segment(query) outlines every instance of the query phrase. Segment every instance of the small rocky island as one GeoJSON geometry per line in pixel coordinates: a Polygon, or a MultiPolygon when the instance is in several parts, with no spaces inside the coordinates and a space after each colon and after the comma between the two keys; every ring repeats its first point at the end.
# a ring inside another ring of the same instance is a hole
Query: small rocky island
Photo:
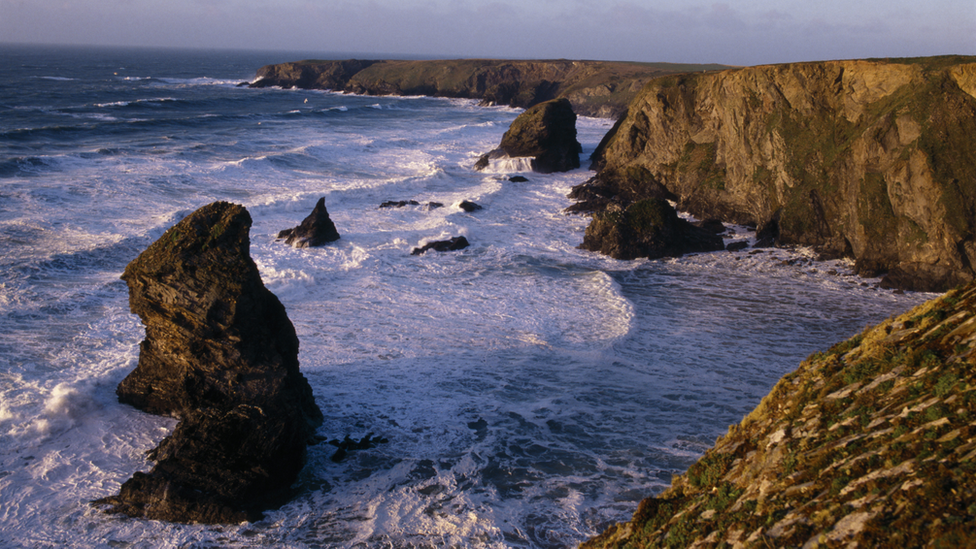
{"type": "Polygon", "coordinates": [[[580,153],[582,149],[577,139],[576,121],[577,117],[569,100],[562,98],[538,104],[526,110],[515,119],[503,136],[498,148],[480,157],[474,167],[479,170],[487,168],[492,160],[507,158],[530,158],[533,171],[543,173],[566,172],[580,167],[580,153]]]}
{"type": "Polygon", "coordinates": [[[175,522],[234,523],[261,518],[263,511],[281,505],[291,497],[290,488],[304,464],[307,448],[323,418],[307,381],[299,371],[297,335],[283,305],[264,285],[249,253],[251,217],[242,206],[217,201],[198,210],[175,225],[126,267],[123,277],[129,288],[130,309],[144,322],[147,337],[141,344],[138,366],[117,386],[118,399],[148,413],[178,417],[178,426],[148,455],[157,463],[149,473],[138,472],[121,486],[120,494],[94,502],[113,513],[175,522]]]}

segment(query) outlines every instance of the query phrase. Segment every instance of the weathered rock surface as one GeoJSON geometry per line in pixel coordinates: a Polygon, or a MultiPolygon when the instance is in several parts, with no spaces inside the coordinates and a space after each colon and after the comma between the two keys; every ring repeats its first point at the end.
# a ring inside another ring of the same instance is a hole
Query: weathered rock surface
{"type": "Polygon", "coordinates": [[[885,275],[884,285],[908,289],[941,291],[973,279],[976,262],[976,136],[976,57],[939,57],[919,59],[801,63],[665,77],[654,80],[630,104],[628,113],[606,137],[593,157],[603,189],[591,184],[587,191],[601,200],[627,204],[664,189],[678,200],[679,208],[696,216],[754,225],[778,218],[777,244],[814,246],[826,255],[854,257],[858,274],[885,275]]]}
{"type": "Polygon", "coordinates": [[[680,65],[661,63],[645,63],[555,60],[547,61],[469,60],[401,61],[397,60],[373,61],[349,60],[343,61],[308,60],[261,67],[252,87],[278,86],[283,88],[322,89],[372,95],[419,95],[479,99],[484,104],[495,104],[526,108],[542,102],[562,97],[569,99],[578,114],[597,117],[617,118],[624,112],[628,103],[650,79],[663,75],[726,68],[720,65],[680,65]]]}
{"type": "Polygon", "coordinates": [[[411,255],[421,255],[431,250],[439,252],[455,251],[463,249],[470,245],[467,239],[463,236],[458,236],[447,240],[430,242],[421,247],[414,248],[411,253],[411,255]]]}
{"type": "Polygon", "coordinates": [[[593,220],[587,228],[580,248],[601,253],[617,259],[628,260],[639,258],[657,259],[664,257],[677,257],[688,253],[724,250],[723,239],[712,231],[698,227],[678,217],[677,213],[665,199],[647,199],[632,204],[625,209],[614,208],[595,215],[593,220]]]}
{"type": "Polygon", "coordinates": [[[299,226],[279,232],[277,239],[285,239],[285,243],[297,248],[316,247],[341,239],[339,234],[329,215],[323,197],[317,203],[310,215],[305,218],[299,226]]]}
{"type": "Polygon", "coordinates": [[[487,167],[491,159],[528,157],[532,158],[532,170],[543,173],[564,172],[580,167],[579,155],[581,151],[581,146],[577,139],[576,116],[569,101],[564,98],[542,103],[529,108],[517,117],[503,136],[499,148],[481,157],[476,164],[476,169],[483,169],[487,167]]]}
{"type": "Polygon", "coordinates": [[[118,385],[119,400],[149,413],[179,417],[179,425],[149,456],[157,462],[150,473],[137,473],[123,485],[119,495],[95,502],[112,506],[108,511],[153,519],[180,522],[230,523],[259,518],[263,510],[282,504],[305,461],[306,447],[323,418],[307,381],[299,371],[297,335],[281,303],[264,285],[249,252],[250,215],[242,206],[218,202],[199,209],[173,227],[126,267],[123,277],[130,290],[130,307],[147,328],[137,367],[118,385]]]}
{"type": "Polygon", "coordinates": [[[631,522],[617,524],[581,546],[585,548],[728,547],[976,547],[976,336],[976,283],[971,283],[806,359],[795,372],[786,375],[741,423],[733,426],[685,474],[675,477],[669,490],[641,502],[631,522]]]}

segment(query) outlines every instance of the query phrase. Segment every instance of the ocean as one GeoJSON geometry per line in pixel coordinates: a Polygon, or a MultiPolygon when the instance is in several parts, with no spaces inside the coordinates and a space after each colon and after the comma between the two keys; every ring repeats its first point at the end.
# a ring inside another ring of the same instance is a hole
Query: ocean
{"type": "MultiPolygon", "coordinates": [[[[933,295],[890,292],[852,274],[849,261],[815,262],[813,251],[768,249],[691,255],[679,259],[619,261],[578,249],[588,218],[563,214],[570,188],[593,176],[586,168],[548,176],[524,171],[518,162],[497,163],[483,173],[472,170],[477,157],[495,147],[519,110],[441,98],[351,96],[327,92],[238,87],[264,65],[327,54],[6,46],[0,46],[0,547],[416,547],[553,548],[573,546],[614,522],[628,519],[641,499],[662,490],[804,358],[933,295]],[[134,472],[152,468],[145,454],[174,427],[175,419],[147,415],[117,402],[114,388],[135,366],[144,329],[128,308],[126,285],[119,279],[125,265],[186,214],[217,199],[243,204],[252,215],[251,252],[266,285],[283,302],[301,340],[300,363],[326,419],[318,434],[329,439],[381,436],[389,441],[334,462],[329,443],[312,445],[293,500],[256,523],[217,526],[172,524],[105,514],[89,502],[115,493],[134,472]],[[322,248],[293,249],[276,240],[277,231],[298,225],[322,196],[342,239],[322,248]],[[411,256],[418,244],[463,235],[472,243],[464,251],[411,256]],[[416,200],[421,205],[380,209],[383,201],[416,200]],[[457,204],[470,199],[485,209],[467,214],[457,204]]],[[[612,120],[580,118],[577,124],[585,160],[612,125],[612,120]]],[[[746,227],[731,227],[728,242],[755,238],[746,227]]]]}

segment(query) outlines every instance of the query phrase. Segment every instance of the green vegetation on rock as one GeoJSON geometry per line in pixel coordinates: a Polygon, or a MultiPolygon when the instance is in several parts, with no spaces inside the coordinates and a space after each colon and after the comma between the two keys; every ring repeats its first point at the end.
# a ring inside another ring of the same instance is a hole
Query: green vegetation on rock
{"type": "Polygon", "coordinates": [[[793,372],[783,377],[752,413],[730,429],[701,459],[659,496],[642,501],[631,522],[617,524],[582,546],[588,548],[721,547],[962,547],[976,544],[976,367],[976,283],[971,283],[808,358],[793,372]]]}

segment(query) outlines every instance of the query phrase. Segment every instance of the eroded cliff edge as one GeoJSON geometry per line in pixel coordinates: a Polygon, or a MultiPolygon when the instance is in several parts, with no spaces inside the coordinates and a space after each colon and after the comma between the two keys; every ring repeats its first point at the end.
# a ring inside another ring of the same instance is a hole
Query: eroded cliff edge
{"type": "Polygon", "coordinates": [[[687,473],[674,478],[671,487],[656,497],[642,501],[631,521],[610,527],[603,534],[583,544],[585,549],[676,547],[971,547],[976,541],[976,311],[976,281],[889,320],[804,361],[795,372],[786,375],[741,423],[733,426],[687,473]]]}
{"type": "Polygon", "coordinates": [[[689,71],[698,72],[728,68],[721,65],[684,65],[680,64],[560,60],[542,61],[468,60],[345,60],[341,61],[309,60],[269,65],[259,69],[253,87],[277,86],[284,88],[317,89],[372,95],[418,95],[478,99],[484,103],[526,108],[542,102],[565,97],[569,99],[577,115],[610,118],[617,118],[624,112],[628,103],[652,78],[689,71]]]}
{"type": "Polygon", "coordinates": [[[591,188],[623,204],[664,193],[678,200],[678,207],[699,217],[776,227],[779,245],[810,245],[829,256],[853,256],[858,274],[883,277],[884,286],[927,291],[943,291],[973,279],[976,251],[976,57],[954,56],[916,59],[840,61],[763,66],[707,73],[692,73],[655,79],[630,103],[628,113],[606,137],[594,155],[594,166],[601,171],[591,188]]]}

